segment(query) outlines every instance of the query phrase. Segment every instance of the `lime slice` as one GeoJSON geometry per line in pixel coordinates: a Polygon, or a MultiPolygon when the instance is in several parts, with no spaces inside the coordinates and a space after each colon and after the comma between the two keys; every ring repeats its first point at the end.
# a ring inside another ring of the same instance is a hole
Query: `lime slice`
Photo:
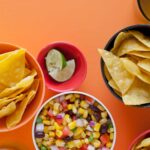
{"type": "Polygon", "coordinates": [[[46,59],[46,66],[49,72],[50,72],[56,69],[61,70],[66,66],[66,60],[63,54],[59,51],[55,49],[53,49],[49,51],[45,59],[46,59]]]}
{"type": "Polygon", "coordinates": [[[75,60],[73,59],[68,61],[67,60],[67,64],[66,67],[61,70],[56,69],[50,72],[49,73],[50,76],[55,80],[59,82],[63,82],[69,80],[72,76],[75,70],[75,60]]]}

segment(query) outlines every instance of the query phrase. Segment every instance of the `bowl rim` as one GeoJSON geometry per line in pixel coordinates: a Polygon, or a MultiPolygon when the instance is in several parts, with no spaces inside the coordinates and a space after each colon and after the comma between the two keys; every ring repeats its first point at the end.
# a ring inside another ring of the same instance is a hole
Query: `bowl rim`
{"type": "Polygon", "coordinates": [[[93,99],[101,105],[102,105],[109,115],[113,124],[114,130],[114,138],[112,146],[110,150],[113,150],[115,146],[117,133],[116,130],[116,125],[111,113],[109,110],[99,99],[92,95],[84,92],[78,91],[67,91],[69,92],[65,92],[57,94],[51,97],[43,103],[39,110],[37,112],[34,118],[34,120],[32,126],[32,139],[34,146],[36,150],[39,150],[35,141],[34,132],[36,121],[37,118],[39,114],[45,105],[47,105],[47,103],[48,103],[52,100],[60,96],[68,94],[80,94],[84,95],[93,99]]]}
{"type": "MultiPolygon", "coordinates": [[[[150,24],[134,24],[136,25],[131,25],[123,28],[113,34],[109,39],[104,47],[105,50],[109,51],[111,50],[108,50],[109,45],[113,42],[114,42],[114,41],[119,33],[122,32],[132,30],[136,30],[134,29],[139,27],[142,28],[142,27],[145,28],[145,27],[147,28],[149,27],[150,29],[150,24]]],[[[102,58],[100,56],[100,68],[103,80],[105,84],[113,96],[114,96],[120,101],[124,104],[121,97],[114,92],[113,88],[109,86],[108,81],[106,78],[104,71],[104,62],[102,58]]],[[[141,108],[145,108],[150,107],[150,104],[145,104],[141,105],[128,105],[130,106],[126,105],[126,106],[131,107],[141,108]]]]}
{"type": "Polygon", "coordinates": [[[140,11],[143,16],[146,20],[150,21],[150,19],[145,13],[141,5],[141,0],[137,0],[137,4],[140,11]]]}
{"type": "MultiPolygon", "coordinates": [[[[32,52],[29,52],[26,48],[25,51],[29,57],[31,57],[34,62],[37,66],[37,69],[38,67],[40,74],[41,72],[41,80],[43,85],[42,89],[43,88],[42,94],[41,96],[41,100],[35,111],[31,114],[30,113],[30,117],[29,115],[26,120],[21,123],[21,122],[14,127],[7,129],[9,128],[3,129],[1,130],[0,128],[0,133],[4,133],[8,132],[13,131],[20,128],[24,126],[33,118],[37,111],[41,106],[44,100],[45,92],[45,85],[44,76],[41,68],[36,59],[31,53],[32,52]]],[[[12,44],[5,42],[0,42],[0,45],[7,45],[18,48],[22,48],[22,47],[18,45],[12,44]]]]}
{"type": "Polygon", "coordinates": [[[137,136],[136,136],[132,142],[131,143],[128,149],[128,150],[132,150],[133,147],[136,143],[137,145],[138,140],[139,140],[143,137],[149,133],[150,133],[150,129],[147,130],[141,133],[137,136]]]}
{"type": "MultiPolygon", "coordinates": [[[[55,41],[50,43],[49,43],[39,50],[41,51],[38,52],[37,59],[37,60],[39,63],[40,64],[39,60],[40,56],[40,55],[42,52],[47,50],[50,46],[59,44],[63,44],[68,45],[74,48],[79,53],[82,58],[82,62],[84,65],[84,74],[82,74],[82,80],[80,80],[76,86],[67,88],[68,89],[64,89],[60,90],[62,89],[58,89],[55,87],[50,87],[47,82],[45,78],[45,72],[41,66],[44,77],[45,83],[47,88],[56,92],[64,92],[71,91],[78,88],[82,83],[85,79],[87,74],[87,62],[85,57],[81,50],[76,46],[72,43],[71,42],[63,41],[55,41]]],[[[42,59],[44,59],[43,57],[42,59]]],[[[66,80],[65,82],[67,82],[66,80]]]]}

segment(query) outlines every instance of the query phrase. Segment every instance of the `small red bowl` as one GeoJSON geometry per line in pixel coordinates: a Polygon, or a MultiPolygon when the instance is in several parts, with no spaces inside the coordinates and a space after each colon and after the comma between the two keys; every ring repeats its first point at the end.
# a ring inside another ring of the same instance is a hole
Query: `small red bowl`
{"type": "Polygon", "coordinates": [[[38,55],[37,59],[43,71],[47,88],[53,90],[53,91],[62,92],[73,90],[79,87],[80,85],[84,80],[86,76],[87,70],[87,65],[85,57],[83,55],[79,49],[73,45],[68,43],[62,42],[57,42],[49,44],[40,51],[38,55]],[[75,71],[72,77],[68,80],[64,82],[58,82],[51,78],[49,74],[48,73],[45,63],[45,58],[47,54],[51,49],[56,49],[63,53],[67,60],[74,59],[75,59],[76,66],[75,71]]]}
{"type": "Polygon", "coordinates": [[[145,138],[150,137],[150,130],[146,130],[148,131],[145,131],[139,135],[139,136],[135,138],[129,147],[129,149],[127,150],[132,150],[136,144],[137,144],[142,140],[145,138]]]}

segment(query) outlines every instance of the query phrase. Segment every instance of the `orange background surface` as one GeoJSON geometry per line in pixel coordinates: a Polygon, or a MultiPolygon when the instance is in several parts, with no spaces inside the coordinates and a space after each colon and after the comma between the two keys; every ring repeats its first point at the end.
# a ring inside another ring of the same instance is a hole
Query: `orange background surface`
{"type": "MultiPolygon", "coordinates": [[[[136,4],[136,0],[0,0],[0,41],[19,45],[28,49],[36,57],[40,49],[47,44],[54,41],[69,41],[79,47],[86,57],[88,65],[88,71],[86,79],[78,90],[92,94],[101,100],[108,108],[111,111],[116,123],[117,131],[117,138],[115,150],[126,150],[134,138],[140,133],[150,128],[150,121],[149,116],[150,112],[150,108],[141,109],[125,106],[114,97],[107,88],[101,77],[99,62],[100,58],[97,52],[97,48],[103,48],[108,40],[114,33],[120,29],[133,24],[144,23],[148,23],[141,15],[136,4]]],[[[32,120],[26,126],[8,133],[0,133],[0,146],[5,144],[16,145],[22,150],[34,150],[31,134],[32,120]]],[[[56,93],[49,90],[46,90],[45,100],[56,93]]]]}

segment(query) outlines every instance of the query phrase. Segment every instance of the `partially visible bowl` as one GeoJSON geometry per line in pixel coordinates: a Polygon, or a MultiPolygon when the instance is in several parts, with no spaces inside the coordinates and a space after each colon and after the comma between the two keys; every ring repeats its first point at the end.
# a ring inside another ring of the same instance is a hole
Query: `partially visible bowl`
{"type": "Polygon", "coordinates": [[[79,87],[84,80],[86,76],[87,72],[87,65],[86,60],[84,56],[80,50],[78,48],[71,44],[63,42],[57,42],[49,44],[42,49],[39,53],[37,59],[41,67],[44,74],[46,84],[48,89],[50,89],[59,92],[63,92],[73,90],[79,87]],[[51,78],[49,74],[48,73],[45,63],[45,58],[47,54],[51,49],[57,49],[61,52],[63,53],[67,60],[70,59],[75,59],[76,66],[75,71],[72,77],[68,80],[64,82],[57,82],[51,78]]]}
{"type": "MultiPolygon", "coordinates": [[[[116,128],[114,120],[111,114],[104,104],[99,100],[93,96],[89,94],[83,92],[75,91],[69,91],[71,92],[66,92],[59,94],[56,95],[47,100],[41,107],[38,111],[33,122],[32,131],[32,139],[36,150],[40,150],[39,149],[36,143],[35,138],[35,129],[37,118],[45,106],[49,106],[47,104],[53,100],[54,100],[54,99],[60,103],[63,103],[63,101],[68,101],[66,100],[70,101],[68,100],[70,99],[64,100],[64,96],[71,94],[81,95],[79,96],[83,98],[81,99],[85,99],[90,102],[91,106],[93,104],[92,101],[96,102],[102,106],[107,113],[112,123],[112,124],[114,131],[114,137],[112,142],[112,146],[110,150],[113,150],[115,145],[116,139],[116,128]]],[[[103,135],[102,133],[100,136],[103,135]]],[[[52,119],[54,117],[53,115],[52,119]]],[[[73,116],[72,114],[71,116],[73,116]]]]}
{"type": "Polygon", "coordinates": [[[127,150],[133,150],[134,146],[136,146],[136,144],[137,144],[142,140],[145,138],[150,137],[150,130],[149,130],[142,132],[140,135],[135,138],[129,147],[129,149],[127,150]]]}
{"type": "MultiPolygon", "coordinates": [[[[137,24],[139,25],[134,25],[124,28],[120,30],[111,37],[110,40],[109,40],[104,48],[106,50],[110,51],[112,48],[114,44],[114,42],[118,34],[121,32],[132,30],[140,31],[142,33],[147,36],[150,36],[150,25],[148,24],[137,24]]],[[[104,71],[104,62],[101,57],[100,62],[100,64],[102,76],[104,81],[107,86],[107,87],[116,98],[122,102],[123,102],[121,97],[115,93],[112,87],[108,84],[108,80],[106,78],[104,71]]],[[[150,104],[144,104],[142,105],[136,107],[150,107],[150,104]]]]}
{"type": "MultiPolygon", "coordinates": [[[[44,77],[41,69],[38,63],[34,57],[29,53],[31,52],[26,51],[26,58],[27,60],[33,68],[37,71],[37,75],[39,79],[40,83],[39,86],[38,91],[35,97],[31,103],[32,104],[29,104],[26,110],[20,123],[14,127],[8,129],[5,124],[5,119],[1,119],[0,128],[0,132],[6,132],[17,129],[23,126],[30,121],[37,111],[41,105],[44,99],[45,91],[45,86],[44,77]]],[[[18,46],[6,43],[0,43],[0,54],[16,50],[17,49],[21,47],[19,46],[18,46]]]]}

